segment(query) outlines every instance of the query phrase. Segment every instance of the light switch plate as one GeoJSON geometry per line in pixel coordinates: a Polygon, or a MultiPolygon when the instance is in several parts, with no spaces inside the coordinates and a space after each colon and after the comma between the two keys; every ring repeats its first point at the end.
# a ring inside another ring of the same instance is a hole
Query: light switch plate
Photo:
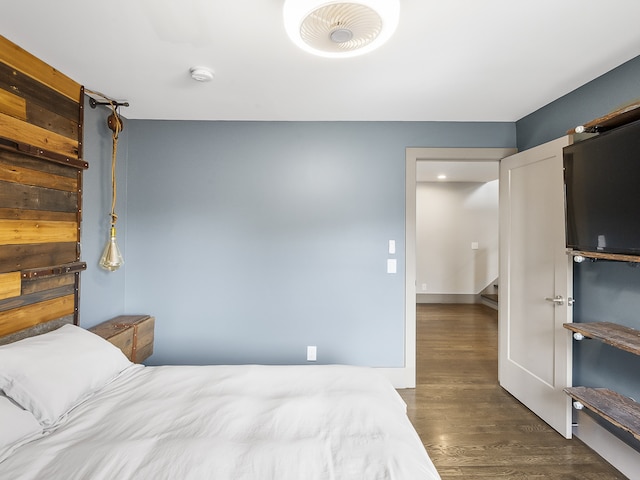
{"type": "Polygon", "coordinates": [[[388,259],[387,262],[387,273],[393,274],[397,273],[397,260],[395,259],[388,259]]]}
{"type": "Polygon", "coordinates": [[[396,244],[395,240],[389,240],[389,250],[388,248],[389,254],[395,254],[396,252],[396,244]]]}

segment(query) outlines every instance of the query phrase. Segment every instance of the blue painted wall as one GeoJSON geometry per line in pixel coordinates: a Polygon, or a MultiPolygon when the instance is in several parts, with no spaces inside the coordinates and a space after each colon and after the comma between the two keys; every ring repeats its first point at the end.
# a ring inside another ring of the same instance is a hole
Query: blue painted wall
{"type": "MultiPolygon", "coordinates": [[[[568,129],[605,114],[621,106],[640,99],[640,56],[632,60],[524,118],[517,122],[518,149],[526,149],[564,135],[568,129]]],[[[575,322],[609,321],[640,329],[640,268],[635,264],[602,261],[592,262],[588,261],[581,264],[574,264],[574,295],[576,302],[573,308],[575,322]]],[[[587,340],[574,343],[573,385],[610,388],[624,395],[640,400],[640,357],[627,353],[593,340],[587,340]]],[[[612,428],[606,423],[601,424],[640,450],[640,443],[618,429],[612,428]]]]}
{"type": "MultiPolygon", "coordinates": [[[[83,175],[83,215],[81,231],[81,259],[87,263],[87,270],[81,274],[80,322],[83,327],[89,327],[123,313],[125,303],[125,285],[126,265],[116,272],[108,272],[98,267],[98,262],[109,235],[111,202],[111,190],[110,186],[112,141],[111,132],[107,126],[107,118],[112,111],[104,107],[90,108],[88,101],[84,103],[84,158],[90,165],[83,175]]],[[[128,133],[127,122],[124,131],[120,133],[118,145],[117,176],[118,190],[116,211],[119,216],[117,223],[117,235],[122,252],[126,255],[126,219],[127,191],[126,184],[128,133]]]]}
{"type": "MultiPolygon", "coordinates": [[[[207,363],[306,363],[306,345],[318,346],[318,363],[342,363],[401,368],[404,360],[404,286],[405,148],[412,146],[462,147],[512,147],[515,143],[515,127],[512,123],[298,122],[201,122],[128,120],[128,141],[126,231],[126,270],[125,309],[126,313],[152,313],[157,318],[155,352],[148,363],[202,364],[207,363]],[[389,257],[398,259],[398,274],[386,274],[386,263],[389,257]],[[389,239],[396,240],[398,254],[390,256],[387,252],[389,239]]],[[[94,284],[82,289],[85,303],[102,294],[94,284]]]]}
{"type": "MultiPolygon", "coordinates": [[[[96,265],[107,234],[110,196],[108,186],[111,143],[104,110],[85,109],[85,157],[91,166],[85,175],[82,257],[89,265],[82,277],[81,323],[86,327],[121,313],[152,313],[158,318],[156,350],[149,363],[305,363],[305,345],[317,345],[320,363],[340,362],[391,367],[403,364],[404,225],[404,163],[406,147],[513,147],[517,141],[520,151],[561,136],[567,129],[640,97],[640,58],[635,59],[515,123],[365,122],[218,122],[128,121],[120,141],[118,231],[126,267],[115,273],[102,272],[96,265]],[[386,275],[387,243],[392,238],[398,243],[398,274],[386,275]]],[[[599,298],[601,285],[576,271],[576,289],[582,297],[599,298]]],[[[629,306],[611,304],[609,320],[630,316],[629,306]]],[[[621,291],[628,283],[613,276],[611,285],[621,291]]],[[[578,320],[584,304],[579,302],[575,310],[578,320]]],[[[581,379],[587,370],[576,369],[576,378],[581,379]]]]}
{"type": "Polygon", "coordinates": [[[524,117],[516,122],[518,151],[522,151],[563,136],[570,129],[606,114],[612,111],[635,101],[640,101],[640,56],[623,64],[617,68],[575,90],[567,95],[524,117]]]}

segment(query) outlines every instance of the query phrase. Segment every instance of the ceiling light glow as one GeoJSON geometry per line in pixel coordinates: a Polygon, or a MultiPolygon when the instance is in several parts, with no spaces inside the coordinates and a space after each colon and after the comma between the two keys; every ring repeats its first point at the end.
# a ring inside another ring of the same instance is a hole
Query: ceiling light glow
{"type": "Polygon", "coordinates": [[[300,48],[315,55],[334,58],[352,57],[370,52],[385,43],[395,31],[399,21],[399,0],[348,0],[342,1],[320,0],[285,0],[283,11],[284,28],[292,41],[300,48]]]}

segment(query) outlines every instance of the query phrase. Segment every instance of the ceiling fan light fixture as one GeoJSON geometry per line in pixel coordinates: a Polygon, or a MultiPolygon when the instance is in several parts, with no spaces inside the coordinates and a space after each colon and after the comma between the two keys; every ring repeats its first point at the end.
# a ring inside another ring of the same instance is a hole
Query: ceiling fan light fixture
{"type": "Polygon", "coordinates": [[[344,43],[350,41],[353,37],[353,33],[350,29],[344,28],[337,28],[331,32],[329,36],[332,41],[336,43],[344,43]]]}
{"type": "Polygon", "coordinates": [[[385,43],[396,30],[399,18],[399,0],[345,0],[341,1],[321,0],[285,0],[283,11],[285,30],[293,42],[303,50],[316,55],[335,58],[356,56],[370,52],[385,43]]]}

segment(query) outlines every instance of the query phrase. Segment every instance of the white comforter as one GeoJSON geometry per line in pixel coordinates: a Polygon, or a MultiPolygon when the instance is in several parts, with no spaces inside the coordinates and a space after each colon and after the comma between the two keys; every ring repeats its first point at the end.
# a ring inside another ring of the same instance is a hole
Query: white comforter
{"type": "Polygon", "coordinates": [[[183,366],[144,367],[137,365],[131,367],[99,392],[71,411],[65,420],[48,435],[21,447],[0,465],[0,479],[87,479],[124,480],[128,479],[217,480],[429,480],[440,478],[405,413],[405,404],[386,379],[373,369],[341,366],[183,366]]]}

